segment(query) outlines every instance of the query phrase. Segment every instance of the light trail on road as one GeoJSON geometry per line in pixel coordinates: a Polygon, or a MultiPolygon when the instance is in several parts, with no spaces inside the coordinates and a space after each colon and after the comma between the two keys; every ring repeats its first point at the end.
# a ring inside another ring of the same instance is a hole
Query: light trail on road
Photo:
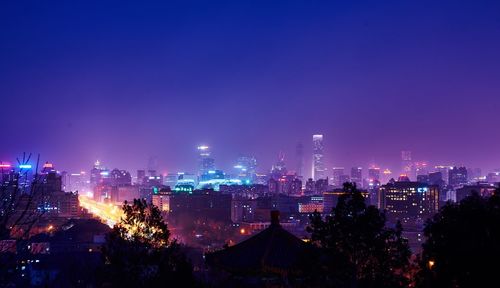
{"type": "Polygon", "coordinates": [[[108,226],[113,227],[117,223],[118,223],[123,215],[123,211],[119,206],[111,204],[107,204],[98,202],[83,195],[79,195],[79,200],[80,206],[88,210],[92,214],[100,219],[108,225],[108,226]]]}

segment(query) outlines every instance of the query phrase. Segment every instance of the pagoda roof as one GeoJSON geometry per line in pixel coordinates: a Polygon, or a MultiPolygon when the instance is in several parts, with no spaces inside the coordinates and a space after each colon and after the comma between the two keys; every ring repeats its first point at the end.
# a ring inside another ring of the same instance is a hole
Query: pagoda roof
{"type": "MultiPolygon", "coordinates": [[[[280,222],[273,218],[270,226],[261,232],[235,245],[219,251],[211,253],[206,255],[206,260],[208,265],[214,266],[233,274],[248,273],[259,273],[266,272],[284,274],[298,271],[300,266],[301,259],[310,246],[306,243],[281,227],[280,222]]],[[[276,210],[271,213],[276,213],[276,210]]]]}

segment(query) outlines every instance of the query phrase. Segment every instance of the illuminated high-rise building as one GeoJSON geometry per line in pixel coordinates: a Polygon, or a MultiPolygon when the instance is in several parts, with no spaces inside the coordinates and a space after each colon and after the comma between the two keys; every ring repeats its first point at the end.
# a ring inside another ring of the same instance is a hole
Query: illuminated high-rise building
{"type": "Polygon", "coordinates": [[[362,167],[353,167],[351,170],[351,182],[356,184],[357,187],[361,188],[363,183],[362,172],[362,167]]]}
{"type": "Polygon", "coordinates": [[[415,170],[415,176],[426,175],[430,172],[427,170],[427,166],[428,166],[427,162],[417,162],[414,164],[415,170]]]}
{"type": "Polygon", "coordinates": [[[368,176],[369,180],[373,180],[380,181],[381,176],[380,172],[380,168],[378,167],[372,167],[368,169],[368,176]]]}
{"type": "Polygon", "coordinates": [[[109,184],[113,186],[124,186],[131,185],[132,183],[132,179],[131,175],[128,171],[124,170],[114,169],[109,173],[109,180],[110,178],[109,184]]]}
{"type": "Polygon", "coordinates": [[[418,251],[424,239],[422,231],[426,220],[434,215],[439,210],[439,198],[440,190],[438,186],[429,185],[424,183],[405,181],[397,181],[383,185],[379,188],[378,199],[378,207],[386,211],[389,225],[395,225],[399,220],[404,227],[404,236],[409,239],[409,244],[413,251],[418,251]]]}
{"type": "Polygon", "coordinates": [[[386,183],[390,181],[390,178],[391,180],[393,176],[392,175],[392,171],[390,169],[386,168],[387,169],[384,169],[382,173],[382,177],[381,181],[382,183],[386,183]]]}
{"type": "Polygon", "coordinates": [[[179,175],[176,173],[168,173],[168,174],[164,176],[163,181],[164,179],[163,183],[164,185],[170,187],[168,188],[173,189],[177,183],[178,179],[179,179],[179,175]]]}
{"type": "Polygon", "coordinates": [[[498,169],[492,172],[487,174],[486,178],[486,182],[493,184],[500,183],[500,169],[498,169]]]}
{"type": "Polygon", "coordinates": [[[137,179],[136,183],[139,184],[144,184],[146,181],[146,171],[141,169],[142,170],[137,170],[137,179]]]}
{"type": "Polygon", "coordinates": [[[453,168],[449,170],[448,177],[449,181],[448,182],[449,185],[455,188],[465,185],[468,181],[468,172],[466,168],[464,167],[453,167],[453,168]]]}
{"type": "Polygon", "coordinates": [[[312,178],[315,180],[322,179],[326,177],[325,173],[324,154],[323,135],[315,134],[317,135],[313,135],[313,150],[312,173],[312,178]]]}
{"type": "Polygon", "coordinates": [[[475,182],[480,182],[482,177],[482,179],[484,179],[481,168],[469,168],[467,169],[468,173],[468,179],[475,182]]]}
{"type": "Polygon", "coordinates": [[[412,162],[412,152],[407,150],[403,150],[405,151],[401,151],[401,174],[404,174],[408,176],[409,178],[412,174],[413,165],[412,162]]]}
{"type": "Polygon", "coordinates": [[[82,172],[68,174],[67,179],[66,187],[66,191],[78,191],[79,193],[88,192],[88,187],[86,181],[86,175],[85,171],[80,171],[82,172]]]}
{"type": "Polygon", "coordinates": [[[43,166],[41,172],[43,174],[47,174],[51,172],[56,172],[56,170],[53,164],[49,162],[46,162],[43,166]]]}
{"type": "Polygon", "coordinates": [[[90,188],[93,189],[102,182],[103,178],[105,178],[109,175],[109,171],[104,168],[101,164],[99,160],[97,160],[94,165],[90,172],[90,188]]]}
{"type": "Polygon", "coordinates": [[[453,168],[452,166],[448,165],[439,165],[434,167],[434,172],[440,172],[443,180],[445,181],[445,184],[448,184],[449,176],[449,170],[453,168]]]}
{"type": "Polygon", "coordinates": [[[198,176],[200,176],[216,169],[215,165],[215,161],[211,156],[211,154],[210,147],[205,145],[201,145],[197,147],[198,155],[198,176]]]}
{"type": "Polygon", "coordinates": [[[256,177],[256,173],[257,161],[255,157],[251,156],[242,156],[238,157],[236,165],[233,167],[236,169],[237,177],[242,180],[245,182],[243,183],[249,184],[254,181],[256,177]]]}
{"type": "Polygon", "coordinates": [[[343,180],[344,172],[344,167],[333,167],[332,170],[332,183],[331,183],[334,187],[335,188],[340,188],[344,184],[343,180]]]}
{"type": "Polygon", "coordinates": [[[285,154],[281,152],[278,155],[278,160],[271,168],[271,178],[276,179],[276,180],[281,178],[282,176],[286,175],[288,171],[287,170],[285,162],[285,154]]]}

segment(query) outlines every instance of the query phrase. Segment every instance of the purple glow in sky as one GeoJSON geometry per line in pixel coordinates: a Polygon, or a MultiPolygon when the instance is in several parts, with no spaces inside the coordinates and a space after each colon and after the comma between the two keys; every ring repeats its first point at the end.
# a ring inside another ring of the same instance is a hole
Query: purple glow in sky
{"type": "Polygon", "coordinates": [[[306,165],[310,162],[312,133],[324,133],[327,167],[365,165],[373,161],[383,166],[397,166],[401,149],[413,150],[414,158],[435,163],[457,163],[490,169],[500,167],[500,1],[165,1],[153,4],[136,1],[8,1],[0,2],[0,93],[3,124],[0,145],[0,159],[11,159],[24,151],[38,153],[67,170],[88,169],[96,158],[111,166],[133,170],[145,167],[149,156],[157,156],[164,171],[195,170],[196,145],[211,144],[217,163],[224,168],[230,168],[240,153],[257,155],[262,171],[274,163],[279,151],[284,151],[293,169],[295,146],[299,140],[304,144],[306,165]]]}

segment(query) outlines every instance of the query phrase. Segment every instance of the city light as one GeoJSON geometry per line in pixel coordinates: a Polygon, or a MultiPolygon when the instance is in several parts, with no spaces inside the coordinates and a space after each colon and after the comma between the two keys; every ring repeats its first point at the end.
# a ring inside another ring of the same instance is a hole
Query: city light
{"type": "Polygon", "coordinates": [[[111,204],[112,203],[107,204],[100,202],[94,200],[82,195],[79,195],[80,206],[84,208],[109,226],[112,227],[121,220],[123,213],[122,209],[119,206],[111,204]]]}
{"type": "Polygon", "coordinates": [[[43,167],[44,168],[53,168],[53,164],[52,163],[48,163],[48,162],[44,164],[43,167]]]}
{"type": "Polygon", "coordinates": [[[388,1],[353,3],[346,1],[226,1],[169,1],[81,4],[76,1],[13,1],[1,6],[0,101],[3,114],[0,171],[0,285],[12,287],[143,287],[181,286],[186,287],[396,287],[500,287],[496,271],[500,269],[500,113],[500,0],[490,1],[388,1]]]}

